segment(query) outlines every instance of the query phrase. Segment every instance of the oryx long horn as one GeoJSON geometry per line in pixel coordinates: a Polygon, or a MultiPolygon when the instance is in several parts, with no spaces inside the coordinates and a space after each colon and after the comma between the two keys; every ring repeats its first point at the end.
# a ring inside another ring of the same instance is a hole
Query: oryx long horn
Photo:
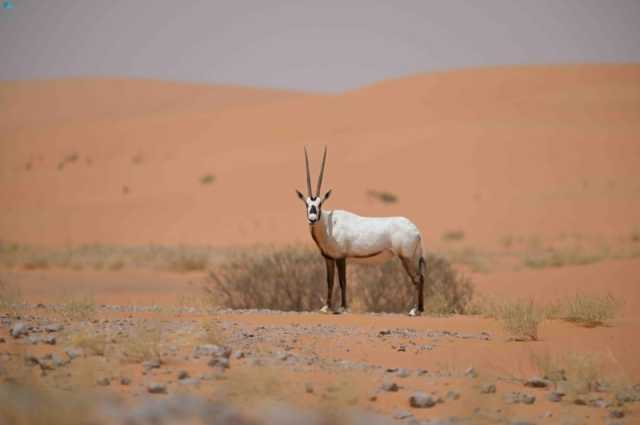
{"type": "Polygon", "coordinates": [[[323,156],[321,167],[321,169],[318,180],[316,196],[320,196],[321,187],[322,183],[324,170],[325,168],[325,164],[327,152],[327,148],[325,145],[323,156]]]}
{"type": "Polygon", "coordinates": [[[311,197],[313,196],[311,182],[310,171],[309,166],[309,162],[307,150],[305,145],[304,149],[305,153],[305,158],[306,174],[307,180],[308,196],[311,197]]]}

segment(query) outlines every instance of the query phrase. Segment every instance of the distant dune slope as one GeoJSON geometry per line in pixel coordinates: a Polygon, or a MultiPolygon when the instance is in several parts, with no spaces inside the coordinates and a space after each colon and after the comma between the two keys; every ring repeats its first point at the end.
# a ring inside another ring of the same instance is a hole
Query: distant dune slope
{"type": "Polygon", "coordinates": [[[489,245],[508,234],[553,235],[564,233],[621,234],[640,224],[640,65],[575,65],[510,67],[433,73],[392,80],[337,95],[320,95],[268,90],[135,80],[68,80],[0,83],[0,240],[61,245],[98,242],[226,245],[256,243],[283,243],[309,240],[303,209],[293,190],[305,188],[302,145],[309,145],[315,174],[323,145],[330,146],[325,187],[335,189],[327,208],[345,208],[364,215],[406,215],[419,224],[428,241],[436,240],[448,229],[463,229],[470,240],[489,245]],[[382,204],[366,194],[371,190],[389,191],[399,198],[396,204],[382,204]],[[212,183],[201,183],[203,175],[215,175],[212,183]]]}

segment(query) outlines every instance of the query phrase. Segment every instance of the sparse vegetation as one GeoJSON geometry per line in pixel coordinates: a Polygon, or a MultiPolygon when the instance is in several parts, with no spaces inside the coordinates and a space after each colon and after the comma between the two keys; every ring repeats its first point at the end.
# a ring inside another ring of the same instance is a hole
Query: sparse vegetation
{"type": "Polygon", "coordinates": [[[196,250],[182,247],[176,251],[174,258],[171,259],[169,266],[169,270],[180,272],[203,271],[208,267],[209,261],[209,253],[205,250],[196,250]]]}
{"type": "Polygon", "coordinates": [[[368,196],[379,201],[383,203],[394,203],[398,201],[398,197],[394,194],[390,192],[386,191],[369,190],[367,193],[368,196]]]}
{"type": "Polygon", "coordinates": [[[462,265],[469,268],[471,272],[486,273],[491,270],[491,261],[489,253],[482,252],[472,247],[467,246],[459,249],[448,249],[444,254],[445,258],[452,263],[462,265]]]}
{"type": "MultiPolygon", "coordinates": [[[[212,303],[221,307],[250,309],[261,308],[302,311],[317,309],[323,305],[326,294],[324,261],[315,248],[303,246],[293,246],[282,249],[257,249],[253,252],[245,252],[211,272],[209,282],[205,289],[212,303]]],[[[415,287],[408,278],[399,260],[395,259],[382,265],[353,265],[349,267],[349,296],[352,304],[362,310],[376,312],[405,312],[415,303],[415,287]]],[[[431,255],[426,258],[425,305],[427,313],[441,314],[464,313],[473,291],[472,283],[453,269],[448,261],[440,257],[431,255]]],[[[340,301],[336,276],[334,299],[335,306],[340,301]]]]}
{"type": "Polygon", "coordinates": [[[179,272],[192,271],[201,271],[206,269],[215,251],[213,248],[204,246],[117,246],[97,244],[84,245],[60,248],[53,248],[0,242],[0,265],[7,268],[21,267],[27,270],[39,270],[51,268],[60,268],[76,270],[86,269],[105,270],[120,270],[124,268],[156,268],[179,272]]]}
{"type": "Polygon", "coordinates": [[[530,268],[538,269],[552,267],[561,267],[575,265],[587,265],[601,261],[609,257],[608,249],[604,248],[592,251],[587,251],[579,247],[574,246],[572,247],[563,247],[551,248],[538,252],[529,252],[524,255],[523,261],[524,265],[530,268]]]}
{"type": "Polygon", "coordinates": [[[215,177],[213,174],[204,174],[200,179],[200,183],[204,185],[210,184],[214,182],[216,178],[215,177]]]}
{"type": "Polygon", "coordinates": [[[61,305],[59,312],[65,320],[76,321],[91,321],[96,315],[97,309],[94,297],[90,295],[83,295],[79,296],[73,296],[65,299],[61,305]]]}
{"type": "Polygon", "coordinates": [[[444,232],[441,238],[444,241],[459,241],[464,239],[465,237],[465,232],[461,230],[450,230],[445,232],[444,232]]]}
{"type": "Polygon", "coordinates": [[[604,296],[584,294],[576,294],[575,296],[568,299],[564,302],[561,315],[563,319],[588,327],[593,327],[605,324],[616,317],[620,310],[622,303],[610,294],[604,296]]]}

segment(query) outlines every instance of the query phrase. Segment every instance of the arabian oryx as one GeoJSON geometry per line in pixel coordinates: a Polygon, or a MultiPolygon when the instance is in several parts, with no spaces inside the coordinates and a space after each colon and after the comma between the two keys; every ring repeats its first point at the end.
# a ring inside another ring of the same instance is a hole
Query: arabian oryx
{"type": "Polygon", "coordinates": [[[325,305],[320,311],[326,313],[332,310],[332,297],[335,269],[337,264],[341,295],[341,308],[335,311],[339,313],[347,309],[346,290],[346,259],[383,262],[395,256],[399,257],[408,275],[414,283],[416,291],[415,305],[408,314],[412,316],[418,315],[424,311],[423,297],[425,266],[420,232],[414,223],[403,217],[363,217],[344,210],[323,210],[323,204],[330,196],[331,190],[321,197],[321,189],[327,151],[325,147],[315,196],[312,191],[308,154],[305,146],[305,159],[308,196],[304,196],[301,192],[296,190],[298,197],[305,203],[311,235],[326,262],[328,292],[325,305]]]}

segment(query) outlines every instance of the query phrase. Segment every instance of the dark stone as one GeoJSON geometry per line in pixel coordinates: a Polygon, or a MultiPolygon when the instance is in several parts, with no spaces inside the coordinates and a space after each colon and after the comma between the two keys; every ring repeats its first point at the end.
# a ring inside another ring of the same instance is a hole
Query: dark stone
{"type": "Polygon", "coordinates": [[[533,377],[525,382],[524,385],[528,387],[537,388],[545,388],[549,387],[550,383],[550,382],[546,380],[539,377],[533,377]]]}
{"type": "Polygon", "coordinates": [[[147,385],[147,391],[152,394],[165,394],[167,393],[167,389],[165,384],[159,383],[151,383],[147,385]]]}
{"type": "Polygon", "coordinates": [[[411,407],[420,408],[428,408],[433,406],[436,404],[436,400],[432,396],[419,391],[410,396],[409,402],[411,407]]]}
{"type": "Polygon", "coordinates": [[[480,388],[480,392],[486,394],[491,394],[496,393],[496,385],[492,383],[490,384],[483,384],[480,388]]]}
{"type": "Polygon", "coordinates": [[[389,392],[396,392],[399,390],[399,386],[394,382],[384,382],[381,387],[382,390],[389,392]]]}

